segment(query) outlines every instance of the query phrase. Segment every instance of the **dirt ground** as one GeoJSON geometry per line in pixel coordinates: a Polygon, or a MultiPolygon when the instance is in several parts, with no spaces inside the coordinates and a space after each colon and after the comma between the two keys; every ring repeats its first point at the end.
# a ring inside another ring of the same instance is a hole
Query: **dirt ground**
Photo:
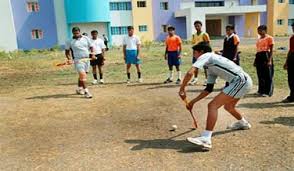
{"type": "MultiPolygon", "coordinates": [[[[74,83],[63,82],[53,86],[35,86],[27,88],[20,88],[8,94],[2,94],[0,98],[0,170],[151,170],[285,170],[294,170],[294,104],[283,104],[279,103],[287,94],[289,90],[276,90],[274,97],[270,98],[259,98],[249,95],[241,101],[238,107],[252,124],[252,129],[245,131],[227,131],[225,127],[235,120],[221,108],[213,139],[213,149],[207,152],[187,142],[186,137],[198,135],[204,129],[206,117],[207,103],[214,97],[215,93],[195,106],[194,111],[199,122],[200,128],[194,131],[190,130],[192,123],[189,114],[185,109],[177,94],[179,87],[173,84],[167,85],[148,82],[140,85],[136,84],[127,85],[119,82],[106,84],[102,86],[91,86],[90,89],[94,95],[93,100],[86,99],[74,94],[74,83]],[[174,133],[169,131],[171,125],[177,124],[178,128],[174,133]]],[[[189,88],[189,96],[193,97],[204,87],[200,85],[189,88]]],[[[222,82],[216,87],[221,88],[222,82]]]]}

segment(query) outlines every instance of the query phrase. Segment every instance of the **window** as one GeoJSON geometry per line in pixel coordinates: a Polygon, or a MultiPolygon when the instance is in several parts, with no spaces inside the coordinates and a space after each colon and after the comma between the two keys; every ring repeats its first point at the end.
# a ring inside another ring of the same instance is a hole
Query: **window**
{"type": "Polygon", "coordinates": [[[139,31],[142,32],[147,32],[147,25],[140,25],[139,27],[139,31]]]}
{"type": "Polygon", "coordinates": [[[39,3],[35,1],[31,2],[27,2],[27,11],[30,12],[39,12],[39,3]]]}
{"type": "Polygon", "coordinates": [[[279,3],[284,3],[286,1],[282,0],[278,0],[279,3]]]}
{"type": "Polygon", "coordinates": [[[290,26],[294,23],[294,19],[288,19],[288,25],[290,26]]]}
{"type": "Polygon", "coordinates": [[[284,25],[284,20],[282,19],[278,19],[277,22],[278,25],[284,25]]]}
{"type": "Polygon", "coordinates": [[[160,5],[160,9],[163,10],[168,10],[168,2],[161,2],[160,5]]]}
{"type": "Polygon", "coordinates": [[[128,10],[132,10],[132,6],[131,2],[110,2],[110,10],[113,11],[119,11],[128,10]]]}
{"type": "Polygon", "coordinates": [[[128,33],[127,28],[127,26],[123,26],[119,27],[111,27],[111,34],[114,35],[126,35],[128,33]]]}
{"type": "Polygon", "coordinates": [[[31,33],[31,38],[34,40],[43,39],[43,31],[39,29],[33,29],[31,33]]]}
{"type": "Polygon", "coordinates": [[[138,8],[142,7],[146,7],[146,1],[137,1],[137,7],[140,7],[138,8]]]}
{"type": "Polygon", "coordinates": [[[289,4],[294,4],[294,0],[289,0],[289,4]]]}
{"type": "Polygon", "coordinates": [[[196,2],[195,3],[195,7],[217,7],[224,6],[224,1],[209,1],[211,2],[207,1],[198,1],[196,2]]]}
{"type": "Polygon", "coordinates": [[[166,33],[167,31],[168,26],[167,25],[163,25],[161,26],[162,28],[162,32],[166,33]]]}

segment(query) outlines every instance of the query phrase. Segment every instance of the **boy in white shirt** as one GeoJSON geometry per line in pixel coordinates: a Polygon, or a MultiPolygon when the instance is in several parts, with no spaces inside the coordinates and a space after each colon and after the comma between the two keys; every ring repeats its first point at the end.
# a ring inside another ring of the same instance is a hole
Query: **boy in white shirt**
{"type": "Polygon", "coordinates": [[[143,81],[141,77],[141,68],[140,64],[142,63],[139,55],[140,55],[141,42],[138,36],[134,35],[134,30],[133,26],[128,26],[128,34],[123,40],[123,49],[124,59],[126,64],[127,76],[127,83],[130,83],[131,76],[130,75],[130,69],[132,64],[134,64],[136,66],[138,77],[138,82],[140,83],[144,82],[143,81]]]}
{"type": "Polygon", "coordinates": [[[99,74],[99,82],[100,84],[104,84],[103,76],[103,72],[102,67],[103,67],[105,58],[104,57],[105,49],[106,47],[103,40],[99,38],[98,37],[98,32],[97,30],[93,30],[91,33],[92,39],[92,43],[94,48],[94,52],[96,57],[96,60],[89,61],[92,67],[93,71],[93,75],[94,79],[92,83],[95,84],[99,83],[98,82],[97,77],[97,68],[98,66],[99,74]]]}

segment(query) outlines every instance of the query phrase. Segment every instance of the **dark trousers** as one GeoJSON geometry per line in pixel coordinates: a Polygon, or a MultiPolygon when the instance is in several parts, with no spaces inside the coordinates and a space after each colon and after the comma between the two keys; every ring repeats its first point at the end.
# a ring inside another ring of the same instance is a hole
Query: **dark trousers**
{"type": "Polygon", "coordinates": [[[274,65],[270,66],[267,65],[269,61],[269,52],[258,52],[256,55],[255,61],[258,79],[258,93],[261,94],[265,94],[271,96],[273,95],[274,86],[273,83],[274,69],[274,65]]]}
{"type": "Polygon", "coordinates": [[[288,83],[290,90],[290,95],[288,96],[288,100],[290,101],[294,101],[294,53],[291,53],[289,57],[288,58],[287,62],[288,68],[287,70],[288,74],[288,83]]]}

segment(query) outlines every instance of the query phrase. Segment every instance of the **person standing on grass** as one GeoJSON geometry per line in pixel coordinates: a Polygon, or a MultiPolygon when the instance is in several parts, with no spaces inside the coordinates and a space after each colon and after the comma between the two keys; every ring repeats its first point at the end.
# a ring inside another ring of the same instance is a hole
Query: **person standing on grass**
{"type": "MultiPolygon", "coordinates": [[[[210,38],[208,34],[209,33],[207,33],[203,31],[202,30],[202,22],[197,20],[197,21],[194,22],[194,26],[196,31],[196,33],[192,35],[192,41],[191,41],[193,46],[194,46],[201,42],[205,42],[210,43],[210,38]]],[[[197,83],[198,79],[198,73],[196,73],[195,72],[194,77],[190,83],[188,84],[192,85],[195,85],[197,83]]],[[[192,64],[194,64],[195,63],[197,59],[194,57],[192,57],[192,64]]],[[[205,73],[205,77],[206,76],[206,72],[204,69],[205,73]]]]}
{"type": "MultiPolygon", "coordinates": [[[[238,49],[239,43],[240,45],[240,40],[237,34],[235,34],[235,30],[234,26],[230,25],[226,26],[226,37],[224,38],[223,49],[222,51],[216,53],[221,55],[226,58],[234,62],[235,64],[240,65],[240,59],[238,49]]],[[[226,82],[226,86],[230,85],[228,84],[230,83],[226,82]]]]}
{"type": "Polygon", "coordinates": [[[89,58],[90,53],[89,52],[89,48],[91,52],[91,59],[95,59],[94,53],[94,49],[91,41],[88,37],[81,35],[80,30],[77,26],[72,29],[73,38],[66,43],[65,54],[69,64],[72,64],[74,61],[76,71],[78,72],[79,76],[78,83],[78,87],[76,91],[77,95],[78,94],[84,95],[87,98],[92,98],[92,96],[88,89],[86,85],[87,76],[87,72],[89,71],[90,62],[88,60],[82,61],[82,59],[89,58]]]}
{"type": "Polygon", "coordinates": [[[255,94],[262,97],[272,96],[274,87],[273,82],[274,71],[273,58],[273,53],[274,41],[273,37],[269,36],[267,33],[267,27],[266,25],[262,25],[258,27],[258,33],[260,36],[256,44],[257,50],[256,57],[254,62],[254,66],[256,67],[258,79],[258,92],[255,94]]]}
{"type": "Polygon", "coordinates": [[[141,63],[142,63],[140,58],[141,42],[139,37],[135,35],[134,34],[134,28],[133,26],[129,26],[127,27],[128,31],[128,35],[123,39],[123,51],[124,59],[126,64],[127,76],[127,84],[130,83],[131,79],[130,69],[132,64],[133,64],[136,66],[138,77],[138,81],[136,82],[142,83],[143,81],[141,74],[141,63]]]}
{"type": "MultiPolygon", "coordinates": [[[[290,44],[289,51],[287,57],[286,63],[284,65],[284,69],[287,70],[288,76],[288,83],[290,90],[290,95],[285,99],[281,102],[288,103],[294,102],[294,35],[292,35],[290,39],[290,44]]],[[[292,26],[293,34],[294,32],[294,23],[290,26],[292,26]]]]}
{"type": "Polygon", "coordinates": [[[166,43],[165,60],[169,61],[168,62],[169,71],[169,75],[166,81],[164,81],[164,83],[168,83],[173,82],[173,66],[175,66],[178,74],[177,75],[177,79],[176,84],[180,84],[181,82],[181,73],[180,69],[181,61],[182,41],[180,37],[175,34],[175,27],[171,26],[169,26],[168,29],[168,35],[165,42],[166,43]]]}
{"type": "Polygon", "coordinates": [[[192,67],[187,73],[184,79],[179,92],[180,97],[184,100],[187,98],[185,89],[187,85],[194,73],[199,71],[200,68],[206,67],[208,75],[206,88],[194,99],[188,103],[187,108],[188,110],[192,110],[195,103],[196,103],[210,94],[213,90],[214,85],[218,76],[231,84],[222,90],[208,105],[208,113],[206,125],[206,130],[202,133],[200,137],[191,138],[193,137],[186,138],[188,141],[194,144],[207,148],[212,148],[211,138],[212,136],[212,132],[215,126],[217,120],[218,114],[218,109],[224,106],[225,110],[229,112],[232,116],[239,120],[227,128],[234,130],[246,129],[250,129],[251,127],[250,123],[246,120],[236,108],[236,105],[243,96],[249,92],[252,86],[252,79],[241,67],[237,65],[233,62],[221,56],[211,52],[212,50],[210,46],[206,42],[202,42],[197,45],[193,46],[193,53],[197,60],[192,67]]]}
{"type": "Polygon", "coordinates": [[[104,57],[105,51],[106,46],[105,45],[102,39],[98,38],[98,32],[97,30],[93,30],[91,33],[93,46],[94,46],[94,50],[96,58],[96,60],[91,60],[90,63],[92,67],[93,71],[93,75],[94,79],[92,83],[94,84],[98,84],[97,75],[97,68],[98,66],[99,74],[99,82],[100,84],[104,84],[103,75],[102,67],[103,67],[105,59],[104,57]]]}
{"type": "Polygon", "coordinates": [[[108,41],[109,41],[107,36],[104,34],[103,35],[104,43],[106,47],[106,51],[108,51],[109,50],[108,45],[108,41]]]}

